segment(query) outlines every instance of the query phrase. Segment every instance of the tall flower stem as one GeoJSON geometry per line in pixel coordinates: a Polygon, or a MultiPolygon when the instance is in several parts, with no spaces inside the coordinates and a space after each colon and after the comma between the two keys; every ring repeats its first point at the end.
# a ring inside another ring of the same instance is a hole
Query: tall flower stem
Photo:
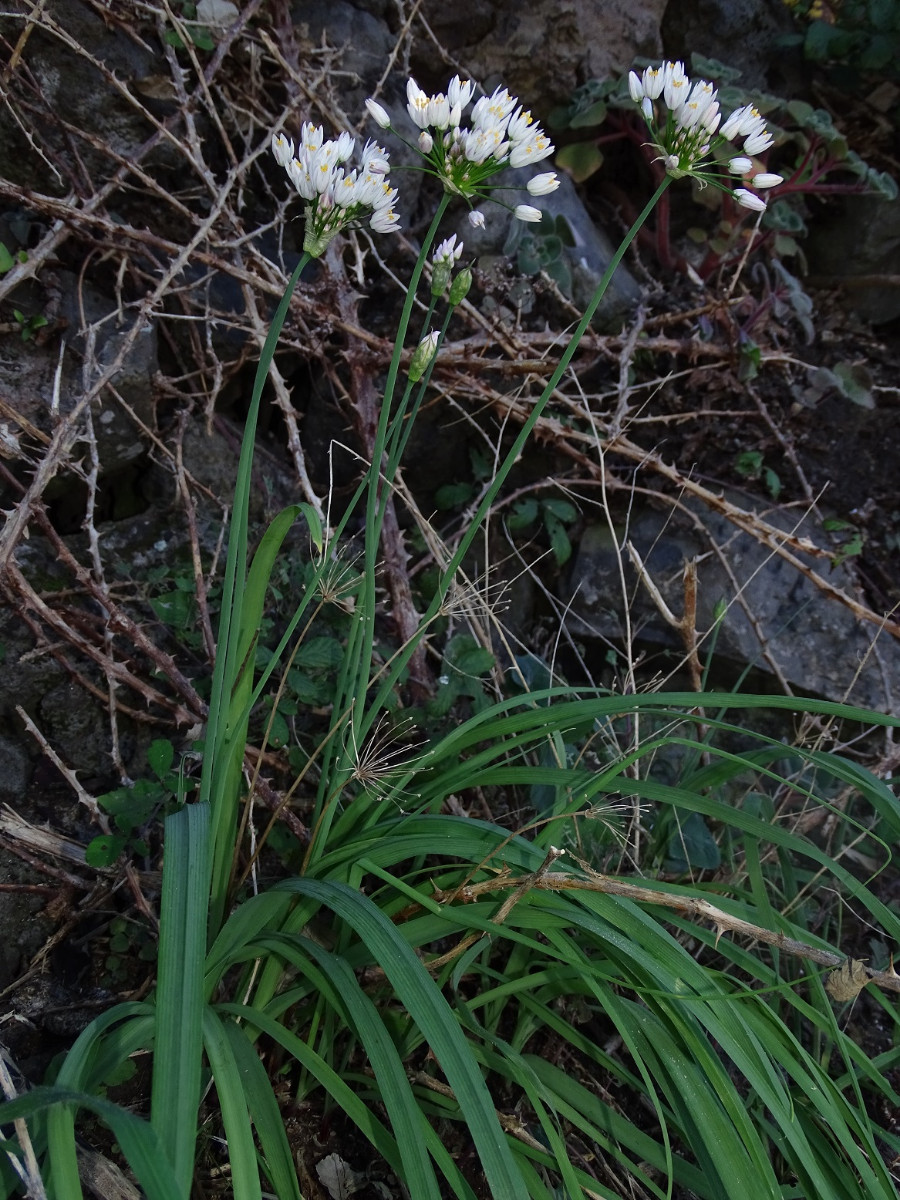
{"type": "Polygon", "coordinates": [[[257,366],[239,459],[223,587],[220,622],[208,718],[199,800],[211,804],[211,861],[209,939],[213,940],[224,917],[239,802],[246,735],[246,717],[234,701],[240,678],[249,670],[252,682],[253,658],[244,663],[243,641],[246,636],[242,619],[248,564],[248,516],[255,437],[262,393],[297,283],[311,256],[304,252],[294,270],[272,320],[257,366]]]}
{"type": "MultiPolygon", "coordinates": [[[[624,255],[672,181],[672,176],[666,175],[628,232],[609,263],[585,312],[578,324],[545,387],[499,468],[495,477],[482,499],[454,554],[444,570],[434,597],[421,622],[420,629],[424,629],[441,609],[452,581],[474,541],[514,464],[518,459],[556,388],[567,369],[624,255]]],[[[395,661],[384,677],[380,688],[360,725],[359,736],[365,736],[380,713],[389,694],[415,647],[410,645],[395,661]]]]}
{"type": "Polygon", "coordinates": [[[411,277],[401,315],[385,386],[383,404],[379,417],[369,475],[369,483],[366,500],[365,557],[365,579],[361,618],[365,625],[361,653],[360,670],[356,673],[357,689],[354,708],[354,720],[365,711],[365,696],[371,674],[374,649],[375,607],[375,578],[384,506],[379,504],[382,488],[390,486],[391,478],[381,479],[384,454],[402,353],[418,286],[427,257],[451,198],[444,192],[425,237],[411,277]]]}

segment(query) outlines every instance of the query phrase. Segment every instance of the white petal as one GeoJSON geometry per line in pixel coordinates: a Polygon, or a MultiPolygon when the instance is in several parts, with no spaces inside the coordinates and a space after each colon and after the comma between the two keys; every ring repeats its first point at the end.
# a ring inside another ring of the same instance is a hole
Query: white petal
{"type": "Polygon", "coordinates": [[[278,164],[283,167],[287,166],[294,156],[294,145],[292,140],[281,133],[273,135],[272,142],[272,150],[278,164]]]}
{"type": "Polygon", "coordinates": [[[773,136],[764,130],[747,137],[744,143],[744,152],[748,155],[756,155],[769,148],[773,143],[773,136]]]}
{"type": "Polygon", "coordinates": [[[752,180],[753,186],[759,189],[767,189],[775,187],[784,182],[783,177],[777,174],[771,173],[759,173],[754,176],[752,180]]]}
{"type": "Polygon", "coordinates": [[[644,95],[651,100],[658,98],[662,91],[665,81],[664,72],[664,68],[647,67],[644,72],[642,80],[642,86],[644,95]]]}
{"type": "Polygon", "coordinates": [[[468,221],[473,228],[482,228],[485,224],[485,216],[483,212],[479,210],[470,210],[468,214],[468,221]]]}

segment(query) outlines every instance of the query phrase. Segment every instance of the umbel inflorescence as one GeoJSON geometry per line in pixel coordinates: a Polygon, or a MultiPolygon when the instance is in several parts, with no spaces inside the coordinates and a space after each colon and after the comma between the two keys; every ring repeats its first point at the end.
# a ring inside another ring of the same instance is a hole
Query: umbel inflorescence
{"type": "MultiPolygon", "coordinates": [[[[639,106],[665,170],[676,178],[692,176],[724,188],[724,178],[710,170],[712,153],[725,143],[743,138],[742,154],[729,158],[728,169],[732,176],[748,177],[756,191],[772,188],[783,182],[782,176],[757,169],[754,159],[772,146],[773,140],[760,113],[751,104],[739,108],[723,122],[715,86],[707,80],[690,81],[682,63],[669,61],[658,67],[647,67],[642,76],[631,70],[628,79],[630,96],[639,106]]],[[[734,190],[735,198],[743,207],[762,212],[767,204],[755,191],[742,187],[734,190]]]]}
{"type": "MultiPolygon", "coordinates": [[[[419,130],[417,149],[425,161],[426,169],[440,180],[445,190],[472,202],[489,198],[488,179],[508,167],[519,168],[538,163],[554,152],[554,146],[530,113],[503,86],[477,100],[463,125],[463,116],[474,95],[476,85],[455,75],[448,85],[447,92],[428,95],[411,77],[407,84],[407,110],[412,121],[419,130]]],[[[560,185],[555,173],[547,172],[535,176],[525,185],[532,196],[548,194],[560,185]]],[[[390,114],[377,102],[370,98],[366,103],[371,116],[382,129],[392,128],[390,114]]],[[[512,211],[522,221],[541,221],[541,211],[532,205],[520,204],[512,211]]],[[[470,211],[470,218],[475,226],[484,222],[478,211],[470,211]]]]}
{"type": "Polygon", "coordinates": [[[393,207],[397,193],[388,180],[389,163],[387,152],[373,141],[368,141],[362,149],[360,167],[347,167],[356,147],[355,138],[343,131],[336,140],[324,140],[323,127],[304,122],[297,148],[291,139],[280,133],[273,135],[272,148],[275,158],[284,169],[299,194],[306,202],[305,212],[306,222],[304,249],[314,257],[319,257],[333,238],[344,229],[358,225],[367,218],[370,226],[375,232],[387,233],[400,230],[399,218],[393,207]]]}

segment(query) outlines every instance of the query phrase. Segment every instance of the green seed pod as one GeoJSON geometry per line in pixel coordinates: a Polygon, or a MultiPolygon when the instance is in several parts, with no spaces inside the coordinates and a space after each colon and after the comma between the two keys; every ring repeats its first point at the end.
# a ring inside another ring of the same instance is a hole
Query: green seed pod
{"type": "Polygon", "coordinates": [[[451,276],[451,266],[449,262],[441,261],[434,265],[432,276],[431,289],[431,295],[436,298],[442,297],[450,282],[451,276]]]}
{"type": "Polygon", "coordinates": [[[438,331],[432,331],[421,340],[412,357],[408,372],[409,380],[413,383],[419,382],[430,364],[436,353],[439,336],[438,331]]]}
{"type": "Polygon", "coordinates": [[[465,266],[457,275],[450,288],[449,300],[450,306],[455,306],[459,305],[469,292],[473,278],[471,269],[465,266]]]}

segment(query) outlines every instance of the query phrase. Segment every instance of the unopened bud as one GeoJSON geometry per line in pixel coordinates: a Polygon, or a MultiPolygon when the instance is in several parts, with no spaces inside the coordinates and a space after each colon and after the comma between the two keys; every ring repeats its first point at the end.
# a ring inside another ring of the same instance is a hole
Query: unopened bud
{"type": "Polygon", "coordinates": [[[370,97],[365,103],[367,110],[372,118],[382,129],[386,129],[390,127],[390,116],[384,107],[370,97]]]}
{"type": "Polygon", "coordinates": [[[454,306],[459,305],[469,292],[473,278],[471,269],[465,266],[455,277],[450,288],[449,299],[449,305],[454,306]]]}
{"type": "Polygon", "coordinates": [[[756,212],[763,212],[766,208],[766,202],[753,193],[746,189],[739,188],[734,191],[734,197],[741,206],[756,212]]]}
{"type": "Polygon", "coordinates": [[[419,382],[428,368],[436,354],[439,335],[438,331],[432,331],[421,340],[412,357],[408,372],[410,382],[415,383],[419,382]]]}
{"type": "Polygon", "coordinates": [[[427,130],[422,130],[418,138],[418,145],[423,154],[429,154],[433,147],[433,139],[427,130]]]}

